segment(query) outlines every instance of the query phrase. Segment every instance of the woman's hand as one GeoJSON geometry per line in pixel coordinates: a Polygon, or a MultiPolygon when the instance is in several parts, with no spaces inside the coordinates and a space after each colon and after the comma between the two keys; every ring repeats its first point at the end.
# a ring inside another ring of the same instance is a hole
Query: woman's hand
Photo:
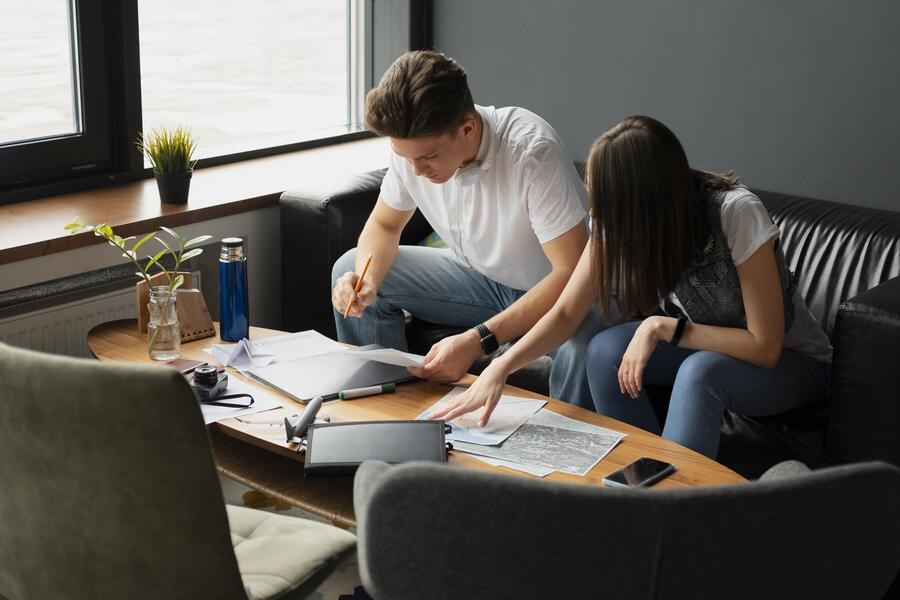
{"type": "Polygon", "coordinates": [[[657,317],[649,317],[643,321],[637,329],[622,358],[618,373],[618,379],[621,393],[626,393],[636,399],[642,390],[642,378],[645,367],[657,344],[658,340],[659,323],[657,323],[657,317]]]}
{"type": "Polygon", "coordinates": [[[451,421],[459,416],[473,411],[479,408],[484,407],[478,422],[479,427],[485,427],[502,394],[508,373],[498,359],[490,364],[470,387],[463,393],[458,396],[448,405],[430,415],[433,420],[442,419],[447,422],[451,421]]]}

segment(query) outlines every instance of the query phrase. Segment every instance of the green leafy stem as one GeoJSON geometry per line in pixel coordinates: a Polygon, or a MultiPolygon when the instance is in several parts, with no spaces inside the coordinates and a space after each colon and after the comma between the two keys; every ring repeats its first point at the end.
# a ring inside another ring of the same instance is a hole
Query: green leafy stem
{"type": "MultiPolygon", "coordinates": [[[[136,235],[125,238],[118,236],[108,224],[86,225],[79,216],[63,227],[72,235],[91,231],[97,236],[105,239],[108,243],[116,248],[137,267],[136,275],[147,283],[149,291],[153,289],[150,272],[154,266],[165,275],[168,283],[168,290],[173,293],[184,283],[184,276],[178,273],[181,264],[203,253],[202,248],[192,248],[212,238],[210,235],[203,235],[187,240],[168,227],[159,228],[171,237],[170,242],[157,236],[157,232],[151,232],[135,242],[128,249],[128,243],[136,239],[136,235]],[[153,255],[147,254],[145,264],[139,257],[138,251],[152,238],[164,247],[153,255]],[[169,253],[175,262],[172,271],[168,271],[160,260],[169,253]]],[[[152,350],[159,328],[149,337],[148,346],[152,350]]],[[[168,309],[168,305],[164,304],[161,308],[165,313],[168,309]]]]}
{"type": "Polygon", "coordinates": [[[151,270],[154,266],[167,277],[169,291],[174,292],[184,283],[184,276],[178,273],[181,264],[201,254],[203,249],[193,247],[213,238],[209,235],[203,235],[187,240],[168,227],[159,228],[172,238],[168,242],[161,237],[157,237],[158,232],[152,232],[139,239],[128,248],[128,243],[138,238],[134,236],[123,238],[115,234],[111,226],[105,223],[94,225],[85,224],[79,216],[64,227],[71,235],[91,231],[97,236],[104,238],[108,243],[119,250],[124,258],[128,258],[137,268],[135,275],[143,279],[151,288],[151,270]],[[155,240],[164,247],[152,255],[146,254],[147,263],[143,263],[139,257],[138,251],[150,240],[155,240]],[[174,266],[171,271],[167,270],[160,260],[169,253],[174,261],[174,266]]]}

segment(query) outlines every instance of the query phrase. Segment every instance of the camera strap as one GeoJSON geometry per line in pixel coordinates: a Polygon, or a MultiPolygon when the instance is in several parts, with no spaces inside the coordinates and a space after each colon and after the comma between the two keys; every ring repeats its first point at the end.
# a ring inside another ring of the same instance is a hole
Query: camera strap
{"type": "Polygon", "coordinates": [[[236,394],[216,396],[215,398],[206,400],[201,400],[201,404],[235,408],[248,408],[254,404],[254,398],[249,394],[244,393],[242,394],[236,394]],[[238,398],[246,398],[250,400],[247,404],[243,404],[224,402],[221,400],[236,399],[238,398]]]}

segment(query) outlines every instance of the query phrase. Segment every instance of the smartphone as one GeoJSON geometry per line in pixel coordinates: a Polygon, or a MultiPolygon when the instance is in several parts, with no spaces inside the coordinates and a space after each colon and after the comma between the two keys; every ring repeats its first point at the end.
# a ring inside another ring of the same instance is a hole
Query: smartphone
{"type": "Polygon", "coordinates": [[[605,477],[603,481],[605,486],[616,487],[635,488],[648,487],[667,476],[676,470],[672,464],[646,457],[642,457],[605,477]]]}

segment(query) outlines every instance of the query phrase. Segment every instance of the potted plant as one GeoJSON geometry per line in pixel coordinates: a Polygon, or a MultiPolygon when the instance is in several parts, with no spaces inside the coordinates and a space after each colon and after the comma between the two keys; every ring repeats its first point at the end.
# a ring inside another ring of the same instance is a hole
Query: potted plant
{"type": "Polygon", "coordinates": [[[202,253],[202,248],[194,247],[212,238],[208,234],[187,240],[168,227],[159,228],[172,239],[168,242],[155,232],[151,232],[129,246],[129,242],[136,237],[120,238],[108,224],[88,225],[77,217],[64,227],[71,235],[91,230],[96,236],[101,237],[121,252],[123,257],[130,259],[138,270],[134,273],[148,285],[149,297],[148,350],[151,358],[157,360],[170,360],[180,355],[181,334],[176,309],[176,291],[184,282],[184,275],[178,272],[179,267],[186,261],[202,253]],[[153,239],[164,247],[153,255],[147,254],[144,260],[140,259],[138,252],[144,244],[153,239]],[[166,254],[172,255],[173,263],[172,271],[167,270],[161,261],[166,254]],[[157,275],[162,275],[166,285],[158,285],[157,275]],[[158,272],[151,275],[151,269],[155,266],[158,272]]]}
{"type": "Polygon", "coordinates": [[[190,130],[180,127],[172,129],[162,128],[158,130],[152,130],[149,135],[139,134],[137,145],[140,150],[148,159],[152,165],[162,203],[181,204],[187,202],[191,176],[196,162],[193,156],[197,146],[197,141],[190,130]]]}

